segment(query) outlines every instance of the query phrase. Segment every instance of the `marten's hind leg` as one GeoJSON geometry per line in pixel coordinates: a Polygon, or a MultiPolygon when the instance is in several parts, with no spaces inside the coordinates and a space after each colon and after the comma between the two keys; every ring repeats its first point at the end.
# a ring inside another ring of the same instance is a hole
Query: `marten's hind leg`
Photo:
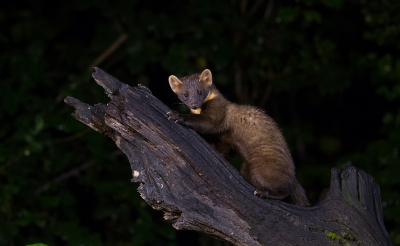
{"type": "Polygon", "coordinates": [[[278,200],[282,200],[289,196],[290,192],[289,188],[283,185],[278,183],[277,175],[273,175],[269,172],[265,172],[265,170],[254,170],[253,166],[253,171],[247,163],[242,163],[241,169],[240,171],[246,180],[256,188],[253,194],[265,198],[278,200]]]}

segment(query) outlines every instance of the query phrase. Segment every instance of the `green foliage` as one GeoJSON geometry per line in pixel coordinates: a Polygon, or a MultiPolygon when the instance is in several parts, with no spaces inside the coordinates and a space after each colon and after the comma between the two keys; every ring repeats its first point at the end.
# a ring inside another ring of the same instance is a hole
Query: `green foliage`
{"type": "MultiPolygon", "coordinates": [[[[167,79],[170,74],[181,76],[209,68],[213,71],[215,83],[230,100],[255,105],[265,109],[281,126],[290,146],[297,168],[297,175],[312,200],[316,201],[321,191],[329,186],[331,167],[353,164],[373,175],[380,186],[386,226],[395,245],[400,245],[400,175],[399,155],[400,137],[400,42],[400,2],[392,0],[323,0],[298,0],[284,3],[277,1],[224,1],[121,1],[8,1],[0,11],[0,120],[0,245],[25,245],[37,242],[54,245],[183,245],[188,236],[192,245],[217,245],[221,243],[203,235],[178,233],[171,227],[171,223],[162,219],[162,213],[154,211],[144,202],[136,191],[138,184],[130,184],[131,170],[126,158],[109,139],[91,130],[71,117],[72,109],[61,101],[68,95],[89,103],[108,102],[107,98],[91,78],[88,67],[124,33],[128,38],[101,61],[96,64],[122,81],[133,85],[137,83],[147,84],[156,96],[172,107],[176,107],[177,99],[168,86],[167,79]]],[[[241,163],[235,156],[231,162],[241,163]]]]}

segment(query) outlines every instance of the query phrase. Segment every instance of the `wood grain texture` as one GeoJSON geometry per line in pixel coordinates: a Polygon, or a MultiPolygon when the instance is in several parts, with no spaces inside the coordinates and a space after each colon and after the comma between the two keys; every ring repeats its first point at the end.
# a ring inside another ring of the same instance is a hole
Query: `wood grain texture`
{"type": "Polygon", "coordinates": [[[95,130],[110,137],[129,159],[133,175],[132,182],[141,182],[138,191],[143,199],[154,209],[163,211],[165,219],[173,220],[173,227],[179,230],[194,230],[210,234],[237,245],[392,245],[387,232],[384,226],[379,188],[370,175],[354,167],[350,167],[344,170],[332,169],[331,187],[314,207],[305,208],[273,200],[263,199],[253,195],[254,188],[246,182],[237,170],[233,167],[194,131],[168,120],[165,113],[171,110],[151,94],[145,86],[131,87],[119,81],[99,68],[95,68],[93,75],[96,82],[103,87],[111,100],[107,105],[99,104],[91,106],[69,96],[64,101],[76,109],[72,116],[95,130]]]}

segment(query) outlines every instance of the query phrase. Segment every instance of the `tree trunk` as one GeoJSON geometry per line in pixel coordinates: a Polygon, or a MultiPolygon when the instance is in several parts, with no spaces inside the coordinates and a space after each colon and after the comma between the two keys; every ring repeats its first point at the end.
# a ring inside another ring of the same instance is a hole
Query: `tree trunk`
{"type": "Polygon", "coordinates": [[[71,97],[67,97],[64,101],[76,109],[72,116],[95,130],[112,138],[116,144],[127,156],[131,166],[133,177],[132,182],[140,182],[139,192],[142,198],[153,208],[164,212],[164,218],[173,221],[173,228],[180,230],[194,230],[210,234],[237,245],[392,245],[387,232],[384,226],[379,187],[369,175],[353,166],[341,171],[333,167],[330,188],[315,206],[307,208],[297,206],[274,200],[264,199],[253,195],[254,188],[243,179],[239,172],[194,131],[168,120],[166,114],[170,109],[151,94],[145,86],[129,87],[97,67],[93,75],[96,82],[103,87],[111,100],[107,105],[99,104],[91,106],[71,97]]]}

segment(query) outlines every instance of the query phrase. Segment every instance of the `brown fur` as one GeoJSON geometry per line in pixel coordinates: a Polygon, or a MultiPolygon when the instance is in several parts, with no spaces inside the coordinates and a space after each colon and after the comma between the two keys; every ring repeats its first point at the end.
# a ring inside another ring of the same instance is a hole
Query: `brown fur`
{"type": "Polygon", "coordinates": [[[230,148],[234,148],[242,157],[244,161],[240,171],[246,180],[256,188],[254,194],[262,197],[282,200],[289,196],[292,203],[304,206],[310,206],[304,190],[295,178],[295,168],[286,142],[280,130],[274,120],[261,110],[252,106],[235,104],[225,99],[212,83],[212,76],[210,70],[206,69],[202,74],[195,74],[179,79],[174,76],[170,76],[169,81],[172,89],[185,104],[190,107],[193,114],[181,115],[174,111],[168,113],[169,117],[179,123],[205,134],[212,134],[218,137],[221,142],[215,145],[217,150],[223,153],[230,148]]]}

